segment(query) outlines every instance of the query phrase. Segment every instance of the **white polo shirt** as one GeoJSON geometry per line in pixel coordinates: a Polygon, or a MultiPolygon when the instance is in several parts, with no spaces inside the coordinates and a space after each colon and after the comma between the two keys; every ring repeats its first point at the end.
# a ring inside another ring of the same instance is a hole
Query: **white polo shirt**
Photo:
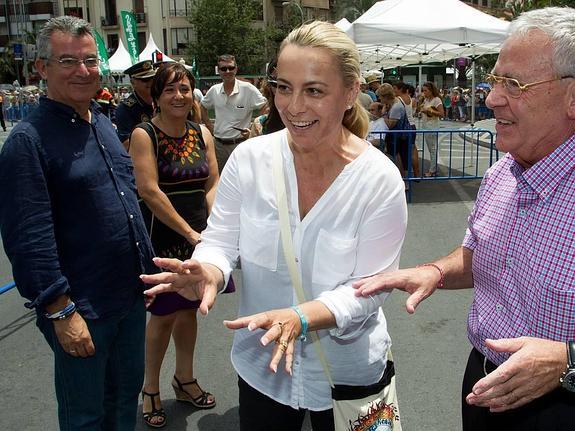
{"type": "Polygon", "coordinates": [[[236,79],[233,91],[229,96],[225,93],[223,83],[216,84],[210,88],[200,103],[207,109],[215,109],[215,113],[214,136],[222,139],[232,139],[241,137],[240,131],[233,129],[232,126],[244,129],[250,127],[252,115],[252,112],[257,109],[261,109],[268,101],[253,84],[236,79]]]}

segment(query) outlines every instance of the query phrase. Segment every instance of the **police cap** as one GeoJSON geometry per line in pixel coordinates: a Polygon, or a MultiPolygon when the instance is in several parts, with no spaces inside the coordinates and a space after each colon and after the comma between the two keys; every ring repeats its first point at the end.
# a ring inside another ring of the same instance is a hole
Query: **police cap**
{"type": "Polygon", "coordinates": [[[131,77],[129,78],[140,79],[145,79],[154,77],[156,70],[153,65],[151,60],[144,60],[133,65],[123,72],[131,77]]]}

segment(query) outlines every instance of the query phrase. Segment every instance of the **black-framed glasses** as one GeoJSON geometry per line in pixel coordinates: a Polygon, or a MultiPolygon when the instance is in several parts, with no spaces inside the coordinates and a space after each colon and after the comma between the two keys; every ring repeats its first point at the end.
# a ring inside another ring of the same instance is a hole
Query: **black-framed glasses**
{"type": "Polygon", "coordinates": [[[236,66],[221,66],[223,67],[218,67],[218,70],[224,72],[232,71],[236,69],[236,66]]]}
{"type": "Polygon", "coordinates": [[[491,74],[487,74],[486,78],[486,82],[493,88],[497,85],[501,85],[507,92],[511,97],[515,98],[519,98],[523,92],[534,86],[545,83],[557,81],[570,78],[574,78],[574,76],[570,75],[544,80],[526,84],[521,84],[517,79],[506,77],[499,76],[491,74]]]}
{"type": "Polygon", "coordinates": [[[45,58],[45,60],[53,60],[57,62],[61,67],[66,68],[72,68],[77,67],[83,64],[88,68],[91,69],[97,68],[100,64],[100,59],[97,57],[87,57],[83,59],[78,58],[74,57],[64,57],[60,58],[45,58]]]}

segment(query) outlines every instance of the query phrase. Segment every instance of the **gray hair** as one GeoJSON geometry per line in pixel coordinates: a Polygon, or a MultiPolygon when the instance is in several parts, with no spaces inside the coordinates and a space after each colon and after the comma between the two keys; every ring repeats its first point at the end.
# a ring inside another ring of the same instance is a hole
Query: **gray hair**
{"type": "Polygon", "coordinates": [[[529,32],[533,30],[539,30],[545,33],[549,37],[553,44],[553,52],[552,65],[555,72],[558,76],[575,76],[575,9],[567,7],[548,7],[546,8],[533,10],[523,13],[515,20],[510,24],[510,35],[524,36],[529,32]]]}
{"type": "Polygon", "coordinates": [[[228,54],[223,54],[218,56],[217,64],[219,64],[221,62],[232,62],[236,63],[236,59],[234,55],[228,54]]]}
{"type": "Polygon", "coordinates": [[[37,36],[37,57],[43,59],[49,58],[51,55],[50,37],[56,32],[60,32],[73,35],[73,36],[78,37],[88,35],[95,39],[93,30],[90,24],[81,18],[69,16],[61,16],[49,19],[44,26],[40,30],[37,36]]]}

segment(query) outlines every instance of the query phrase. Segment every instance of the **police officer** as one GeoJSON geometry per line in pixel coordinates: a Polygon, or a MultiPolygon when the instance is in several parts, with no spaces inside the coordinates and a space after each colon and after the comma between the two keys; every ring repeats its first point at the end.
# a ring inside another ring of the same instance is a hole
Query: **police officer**
{"type": "Polygon", "coordinates": [[[156,70],[151,60],[147,60],[136,63],[123,72],[130,76],[132,86],[134,90],[130,96],[121,102],[116,110],[116,118],[117,132],[120,139],[126,148],[128,148],[129,140],[132,130],[138,123],[150,121],[153,115],[153,111],[151,93],[152,80],[155,74],[156,70]]]}

